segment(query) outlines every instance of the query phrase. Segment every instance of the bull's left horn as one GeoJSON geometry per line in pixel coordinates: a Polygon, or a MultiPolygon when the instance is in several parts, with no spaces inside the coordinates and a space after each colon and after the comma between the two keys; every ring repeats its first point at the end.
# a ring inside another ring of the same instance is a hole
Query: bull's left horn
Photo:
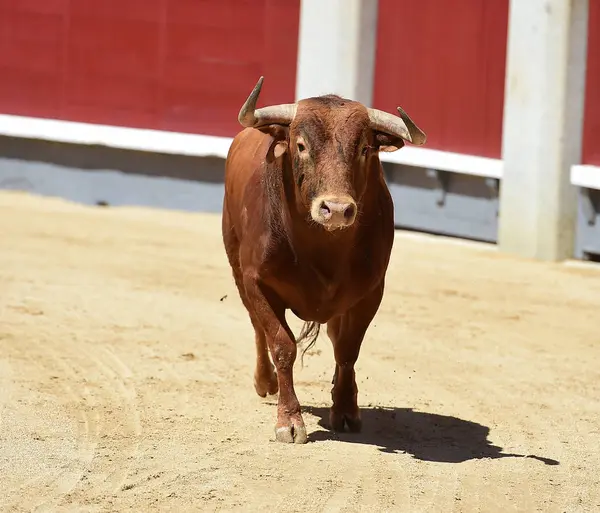
{"type": "Polygon", "coordinates": [[[395,116],[386,112],[371,108],[367,108],[372,128],[379,131],[401,138],[416,145],[421,145],[425,143],[427,136],[411,119],[405,111],[401,107],[397,107],[400,117],[395,116]]]}
{"type": "Polygon", "coordinates": [[[264,78],[262,75],[258,81],[253,90],[240,110],[238,117],[239,123],[245,127],[258,127],[271,124],[289,125],[294,119],[297,107],[297,104],[283,104],[265,107],[260,109],[256,109],[256,105],[261,89],[264,78]]]}

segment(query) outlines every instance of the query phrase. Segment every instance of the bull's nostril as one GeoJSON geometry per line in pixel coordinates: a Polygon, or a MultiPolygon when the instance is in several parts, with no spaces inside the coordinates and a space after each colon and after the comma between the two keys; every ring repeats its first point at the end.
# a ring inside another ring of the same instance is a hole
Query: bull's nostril
{"type": "Polygon", "coordinates": [[[355,209],[354,205],[350,205],[345,209],[344,213],[344,217],[348,220],[351,219],[354,215],[355,209]]]}
{"type": "Polygon", "coordinates": [[[319,211],[321,215],[324,219],[329,219],[331,216],[331,210],[327,205],[325,202],[321,202],[321,204],[319,208],[319,211]]]}

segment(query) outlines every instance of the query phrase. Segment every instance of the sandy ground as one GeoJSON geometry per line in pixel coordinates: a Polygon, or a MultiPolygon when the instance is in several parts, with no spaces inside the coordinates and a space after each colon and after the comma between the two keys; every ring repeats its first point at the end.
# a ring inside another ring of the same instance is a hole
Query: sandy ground
{"type": "Polygon", "coordinates": [[[326,429],[333,365],[331,346],[324,333],[295,376],[309,434],[308,445],[292,446],[274,442],[275,398],[260,399],[253,390],[254,343],[250,323],[237,295],[221,244],[220,217],[129,208],[92,208],[16,193],[0,193],[0,511],[108,511],[465,512],[600,512],[600,267],[532,263],[500,255],[486,246],[450,242],[440,238],[398,234],[384,301],[364,344],[357,370],[364,425],[363,434],[337,436],[326,429]]]}

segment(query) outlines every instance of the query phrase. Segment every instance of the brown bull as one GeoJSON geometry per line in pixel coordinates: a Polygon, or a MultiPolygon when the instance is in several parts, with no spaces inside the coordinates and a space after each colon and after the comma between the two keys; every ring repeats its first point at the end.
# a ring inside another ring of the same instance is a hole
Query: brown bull
{"type": "Polygon", "coordinates": [[[237,288],[254,327],[257,359],[254,377],[255,391],[262,397],[279,392],[275,439],[284,442],[306,443],[307,435],[293,383],[293,367],[297,353],[297,343],[284,315],[288,309],[306,322],[298,340],[314,343],[321,324],[327,324],[327,332],[333,344],[336,365],[333,381],[330,425],[335,430],[359,431],[361,427],[354,368],[365,333],[378,309],[383,296],[385,276],[394,239],[393,203],[384,179],[378,151],[398,151],[406,141],[419,145],[425,142],[426,136],[399,107],[400,118],[333,95],[305,99],[296,103],[255,109],[263,80],[262,76],[240,111],[238,120],[245,128],[234,139],[227,156],[222,226],[224,243],[237,288]]]}

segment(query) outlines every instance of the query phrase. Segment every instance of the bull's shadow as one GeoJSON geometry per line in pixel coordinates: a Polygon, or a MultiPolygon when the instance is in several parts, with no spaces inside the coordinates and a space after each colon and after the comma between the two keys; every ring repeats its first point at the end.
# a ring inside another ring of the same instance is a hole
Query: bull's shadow
{"type": "Polygon", "coordinates": [[[390,453],[408,453],[418,460],[437,462],[458,463],[474,459],[494,459],[510,457],[523,457],[535,459],[549,465],[558,465],[559,461],[539,456],[504,453],[502,448],[491,444],[488,440],[490,429],[483,425],[453,417],[415,411],[407,408],[378,408],[362,407],[361,412],[363,424],[361,433],[337,433],[329,430],[328,422],[329,408],[303,406],[303,410],[319,418],[319,425],[327,430],[312,433],[309,437],[309,442],[333,440],[377,446],[380,451],[390,453]]]}

